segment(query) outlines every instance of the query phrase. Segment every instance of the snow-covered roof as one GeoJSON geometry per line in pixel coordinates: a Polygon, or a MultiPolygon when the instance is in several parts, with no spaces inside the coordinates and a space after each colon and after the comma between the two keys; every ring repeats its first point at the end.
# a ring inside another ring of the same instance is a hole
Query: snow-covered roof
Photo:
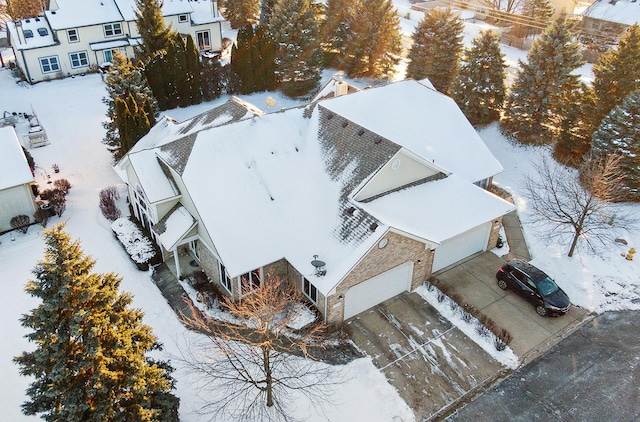
{"type": "Polygon", "coordinates": [[[123,18],[118,8],[113,0],[57,0],[58,9],[45,11],[45,14],[52,28],[56,30],[88,26],[123,21],[123,18]]]}
{"type": "Polygon", "coordinates": [[[100,42],[90,43],[90,47],[92,51],[98,51],[108,49],[112,49],[120,47],[125,46],[131,45],[130,40],[126,39],[120,39],[116,40],[106,41],[100,42]]]}
{"type": "Polygon", "coordinates": [[[332,177],[327,173],[320,144],[317,138],[317,111],[311,121],[304,116],[304,109],[292,109],[285,112],[271,114],[199,132],[185,168],[182,177],[201,218],[231,276],[236,276],[284,258],[314,283],[321,292],[328,293],[358,260],[387,230],[382,224],[375,232],[367,230],[366,235],[353,239],[345,239],[340,232],[344,216],[341,204],[343,181],[332,177]],[[327,263],[327,274],[321,278],[315,278],[312,263],[314,254],[327,263]]]}
{"type": "Polygon", "coordinates": [[[234,98],[222,106],[180,123],[165,117],[132,149],[118,166],[120,174],[130,161],[150,198],[156,195],[162,172],[167,177],[166,194],[170,194],[174,183],[161,166],[166,165],[180,176],[193,205],[217,252],[231,276],[238,276],[284,258],[327,296],[366,253],[391,227],[424,239],[427,244],[434,245],[512,210],[513,206],[472,184],[502,169],[452,100],[415,81],[405,81],[319,102],[314,108],[299,107],[265,115],[234,98]],[[380,194],[364,203],[356,202],[352,196],[402,150],[416,156],[447,171],[438,178],[404,182],[390,193],[380,194]],[[317,277],[311,262],[315,254],[326,263],[326,275],[317,277]],[[427,117],[414,112],[418,107],[427,117]]]}
{"type": "Polygon", "coordinates": [[[619,0],[615,1],[605,0],[596,0],[581,14],[586,17],[628,25],[640,22],[640,3],[635,0],[619,0]]]}
{"type": "Polygon", "coordinates": [[[197,25],[201,25],[225,20],[215,8],[214,10],[214,2],[207,0],[191,0],[190,3],[193,9],[193,13],[191,15],[191,20],[192,24],[197,25]]]}
{"type": "Polygon", "coordinates": [[[514,205],[498,197],[475,185],[469,183],[454,174],[452,174],[442,179],[421,184],[386,195],[367,203],[359,203],[359,206],[380,220],[396,229],[409,233],[431,242],[440,243],[457,235],[501,216],[515,209],[514,205]]]}
{"type": "Polygon", "coordinates": [[[2,157],[2,164],[0,167],[0,189],[5,189],[35,181],[16,133],[12,126],[0,127],[0,157],[2,157]]]}
{"type": "Polygon", "coordinates": [[[49,46],[56,43],[53,37],[52,31],[44,17],[24,19],[17,21],[7,21],[6,26],[11,38],[12,46],[19,50],[49,46]]]}
{"type": "Polygon", "coordinates": [[[502,172],[503,168],[491,153],[467,119],[452,99],[416,81],[406,80],[390,84],[382,88],[370,89],[320,102],[319,106],[328,109],[409,150],[423,158],[436,164],[472,182],[477,182],[502,172]]]}
{"type": "Polygon", "coordinates": [[[129,155],[129,159],[132,165],[137,178],[150,203],[155,203],[177,197],[179,192],[170,179],[163,170],[154,150],[144,150],[138,153],[129,155]]]}
{"type": "Polygon", "coordinates": [[[172,250],[178,241],[188,233],[196,224],[196,220],[187,210],[184,206],[177,204],[174,208],[167,213],[163,219],[153,226],[153,230],[159,235],[159,240],[166,250],[172,250]]]}
{"type": "MultiPolygon", "coordinates": [[[[182,14],[191,14],[193,11],[192,2],[187,0],[164,0],[162,8],[162,16],[170,16],[182,14]]],[[[135,0],[114,0],[119,9],[124,20],[129,21],[135,21],[136,19],[135,12],[137,8],[135,0]]]]}

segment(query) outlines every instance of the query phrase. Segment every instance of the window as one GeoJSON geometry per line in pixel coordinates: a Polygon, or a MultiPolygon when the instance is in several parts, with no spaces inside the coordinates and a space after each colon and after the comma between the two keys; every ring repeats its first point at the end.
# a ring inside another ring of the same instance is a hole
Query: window
{"type": "Polygon", "coordinates": [[[315,304],[317,303],[317,289],[310,281],[305,278],[303,278],[303,291],[306,296],[315,304]]]}
{"type": "Polygon", "coordinates": [[[188,16],[187,14],[183,14],[178,16],[178,21],[179,23],[183,23],[188,22],[188,16]]]}
{"type": "Polygon", "coordinates": [[[85,67],[89,65],[89,63],[88,56],[86,51],[82,51],[84,52],[77,52],[71,53],[69,54],[71,65],[72,68],[85,67]]]}
{"type": "Polygon", "coordinates": [[[59,61],[57,56],[52,56],[48,57],[38,58],[41,66],[42,73],[48,73],[52,72],[59,71],[60,69],[59,61]]]}
{"type": "Polygon", "coordinates": [[[105,50],[103,51],[104,61],[107,62],[112,62],[113,60],[113,50],[105,50]]]}
{"type": "Polygon", "coordinates": [[[222,263],[220,263],[220,267],[221,283],[231,294],[232,292],[232,280],[227,271],[225,267],[222,263]]]}
{"type": "Polygon", "coordinates": [[[208,31],[199,31],[201,32],[196,32],[196,36],[199,50],[210,50],[211,48],[210,37],[210,32],[208,31]]]}
{"type": "Polygon", "coordinates": [[[69,29],[68,31],[67,29],[67,34],[69,43],[72,43],[79,42],[79,35],[77,29],[69,29]]]}
{"type": "Polygon", "coordinates": [[[33,38],[34,36],[33,31],[29,29],[25,29],[23,32],[25,38],[33,38]]]}
{"type": "Polygon", "coordinates": [[[262,281],[261,270],[260,268],[252,271],[241,276],[242,288],[244,294],[248,293],[255,289],[260,288],[262,281]]]}
{"type": "Polygon", "coordinates": [[[104,32],[106,37],[111,37],[121,35],[123,34],[122,27],[120,23],[114,23],[110,24],[105,24],[104,27],[104,32]]]}
{"type": "Polygon", "coordinates": [[[38,28],[37,31],[38,32],[40,36],[44,36],[48,35],[48,30],[45,28],[38,28]]]}

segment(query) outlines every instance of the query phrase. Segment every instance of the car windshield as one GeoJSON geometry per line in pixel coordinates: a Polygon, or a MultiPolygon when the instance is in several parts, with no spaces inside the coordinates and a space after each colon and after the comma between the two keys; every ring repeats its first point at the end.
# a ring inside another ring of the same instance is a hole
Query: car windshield
{"type": "Polygon", "coordinates": [[[554,282],[555,281],[548,276],[538,281],[537,285],[538,289],[543,296],[547,296],[553,293],[559,289],[558,285],[554,282]]]}

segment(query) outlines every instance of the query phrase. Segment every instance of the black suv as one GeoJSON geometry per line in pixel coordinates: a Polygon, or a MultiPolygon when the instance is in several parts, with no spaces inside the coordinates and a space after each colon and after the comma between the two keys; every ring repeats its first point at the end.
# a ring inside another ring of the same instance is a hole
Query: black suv
{"type": "Polygon", "coordinates": [[[523,260],[513,259],[508,262],[498,270],[496,277],[498,281],[498,286],[505,291],[509,287],[534,305],[537,313],[541,316],[555,316],[562,315],[568,312],[570,307],[570,302],[569,298],[563,290],[544,272],[523,260]]]}

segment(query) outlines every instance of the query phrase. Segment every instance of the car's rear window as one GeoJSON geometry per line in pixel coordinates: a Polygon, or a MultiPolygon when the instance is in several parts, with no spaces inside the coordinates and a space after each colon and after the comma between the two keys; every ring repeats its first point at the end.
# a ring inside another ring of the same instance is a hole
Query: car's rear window
{"type": "Polygon", "coordinates": [[[540,292],[543,296],[547,296],[553,293],[559,289],[559,288],[555,282],[548,276],[538,281],[537,285],[540,292]]]}

